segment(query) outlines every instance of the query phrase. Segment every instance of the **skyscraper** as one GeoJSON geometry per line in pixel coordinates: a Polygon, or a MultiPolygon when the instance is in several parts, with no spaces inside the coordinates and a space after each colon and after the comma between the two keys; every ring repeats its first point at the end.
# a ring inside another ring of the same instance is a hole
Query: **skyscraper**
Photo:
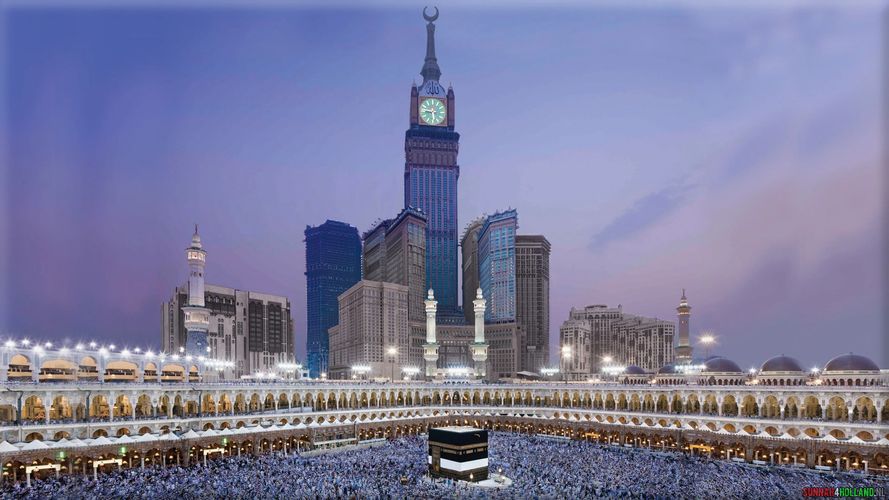
{"type": "Polygon", "coordinates": [[[478,232],[478,253],[479,285],[488,301],[485,316],[486,322],[508,322],[516,320],[516,246],[517,212],[512,209],[502,212],[498,212],[488,217],[478,232]]]}
{"type": "Polygon", "coordinates": [[[374,281],[385,281],[386,273],[386,247],[385,242],[386,230],[393,220],[386,219],[379,222],[373,227],[362,235],[363,245],[363,256],[362,260],[363,272],[363,279],[374,281]]]}
{"type": "Polygon", "coordinates": [[[410,125],[405,138],[404,207],[418,207],[427,216],[426,260],[426,288],[434,289],[440,313],[453,313],[457,311],[457,237],[457,205],[459,169],[457,162],[459,134],[454,131],[455,115],[455,99],[452,87],[445,90],[439,82],[441,72],[437,63],[434,40],[435,27],[433,23],[438,17],[437,7],[432,17],[423,12],[427,23],[426,57],[421,72],[423,79],[421,86],[412,86],[409,111],[410,125]]]}
{"type": "Polygon", "coordinates": [[[328,353],[328,329],[338,323],[338,304],[337,297],[361,279],[361,241],[357,229],[343,222],[329,220],[317,227],[307,226],[305,232],[306,258],[307,306],[307,359],[311,377],[318,377],[327,371],[328,353]]]}
{"type": "Polygon", "coordinates": [[[516,319],[524,328],[525,339],[522,343],[524,349],[520,358],[520,370],[537,373],[547,365],[549,356],[549,291],[550,281],[549,266],[551,245],[543,235],[517,235],[515,239],[516,255],[516,319]]]}
{"type": "Polygon", "coordinates": [[[364,280],[399,284],[409,286],[410,320],[422,321],[425,315],[423,302],[426,295],[426,216],[415,208],[405,208],[395,218],[381,221],[363,235],[364,246],[363,253],[364,280]]]}
{"type": "Polygon", "coordinates": [[[422,320],[425,314],[423,301],[426,294],[426,233],[427,221],[424,214],[413,208],[407,208],[402,211],[392,222],[386,231],[385,243],[386,247],[386,274],[385,281],[408,286],[409,290],[409,319],[414,320],[422,320]]]}
{"type": "Polygon", "coordinates": [[[467,323],[474,321],[474,313],[472,305],[475,295],[475,291],[479,286],[478,251],[478,234],[485,220],[485,217],[479,217],[468,224],[461,239],[462,271],[462,292],[463,298],[462,302],[465,319],[467,323]]]}

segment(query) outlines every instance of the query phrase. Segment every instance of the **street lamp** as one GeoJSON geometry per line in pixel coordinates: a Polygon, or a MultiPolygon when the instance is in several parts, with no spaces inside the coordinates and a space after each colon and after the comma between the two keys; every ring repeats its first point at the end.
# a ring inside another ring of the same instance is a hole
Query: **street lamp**
{"type": "Polygon", "coordinates": [[[558,368],[542,368],[540,371],[542,375],[547,376],[545,377],[550,377],[560,372],[558,368]]]}
{"type": "Polygon", "coordinates": [[[402,371],[405,375],[405,380],[410,380],[411,376],[415,376],[419,374],[421,370],[417,367],[405,367],[401,369],[403,370],[402,371]]]}
{"type": "Polygon", "coordinates": [[[387,349],[387,353],[388,353],[390,357],[391,369],[390,381],[394,382],[394,371],[396,358],[395,357],[399,351],[396,347],[392,346],[387,349]]]}
{"type": "Polygon", "coordinates": [[[699,341],[705,346],[705,358],[709,358],[709,350],[711,345],[715,344],[715,337],[712,332],[705,332],[701,337],[699,341]]]}
{"type": "MultiPolygon", "coordinates": [[[[351,367],[353,375],[357,375],[357,377],[367,376],[371,372],[371,367],[368,365],[355,365],[351,367]]],[[[322,378],[326,376],[326,374],[322,374],[322,378]]]]}
{"type": "MultiPolygon", "coordinates": [[[[611,355],[604,355],[601,359],[604,364],[599,370],[600,375],[607,375],[609,371],[613,358],[611,355]]],[[[607,376],[602,378],[607,380],[607,376]]]]}
{"type": "Polygon", "coordinates": [[[561,356],[562,368],[563,378],[567,384],[568,370],[568,364],[571,358],[572,354],[572,349],[570,345],[563,345],[561,349],[561,356]]]}

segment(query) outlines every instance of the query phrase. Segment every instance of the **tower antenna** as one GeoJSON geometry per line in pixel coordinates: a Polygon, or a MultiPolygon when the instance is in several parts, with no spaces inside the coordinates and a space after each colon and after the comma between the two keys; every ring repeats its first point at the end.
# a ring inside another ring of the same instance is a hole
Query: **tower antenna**
{"type": "Polygon", "coordinates": [[[437,59],[435,53],[434,35],[435,29],[434,21],[438,19],[439,15],[439,10],[434,6],[435,14],[431,16],[427,14],[427,7],[423,8],[423,18],[428,22],[427,27],[427,39],[426,54],[421,72],[424,84],[430,80],[438,81],[441,75],[440,69],[437,63],[437,59]]]}

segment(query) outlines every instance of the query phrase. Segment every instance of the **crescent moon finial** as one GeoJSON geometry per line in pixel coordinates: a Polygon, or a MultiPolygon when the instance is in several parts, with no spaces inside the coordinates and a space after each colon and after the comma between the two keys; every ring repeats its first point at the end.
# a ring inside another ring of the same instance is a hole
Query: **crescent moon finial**
{"type": "Polygon", "coordinates": [[[439,16],[439,11],[437,7],[438,6],[434,7],[435,11],[435,14],[431,16],[427,15],[426,11],[428,7],[428,6],[423,8],[423,16],[426,21],[431,23],[437,20],[439,16]]]}

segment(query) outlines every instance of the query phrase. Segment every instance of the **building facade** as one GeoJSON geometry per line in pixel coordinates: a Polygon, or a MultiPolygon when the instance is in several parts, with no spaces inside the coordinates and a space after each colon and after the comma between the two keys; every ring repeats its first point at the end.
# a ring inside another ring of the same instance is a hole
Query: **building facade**
{"type": "Polygon", "coordinates": [[[486,322],[513,322],[516,318],[516,245],[517,213],[515,209],[493,214],[487,218],[478,233],[478,257],[479,285],[488,301],[485,318],[486,322]]]}
{"type": "Polygon", "coordinates": [[[427,25],[426,57],[421,72],[424,81],[418,88],[415,83],[411,90],[409,117],[410,124],[405,137],[404,206],[419,208],[427,216],[426,256],[427,288],[434,288],[442,312],[454,314],[457,310],[457,291],[458,277],[457,246],[458,190],[459,167],[457,160],[459,145],[459,134],[454,130],[455,118],[455,96],[452,88],[445,89],[439,82],[441,72],[437,63],[434,38],[435,26],[431,20],[427,25]]]}
{"type": "MultiPolygon", "coordinates": [[[[229,380],[261,372],[274,372],[281,363],[294,363],[294,333],[290,301],[286,297],[207,284],[204,293],[204,301],[208,314],[207,349],[200,355],[211,359],[233,363],[222,372],[223,379],[229,380]]],[[[164,303],[162,310],[162,344],[164,352],[173,353],[188,352],[181,340],[181,333],[185,328],[185,304],[188,300],[188,286],[184,285],[176,288],[170,300],[164,303]]]]}
{"type": "Polygon", "coordinates": [[[386,249],[385,242],[386,230],[393,220],[386,219],[376,223],[373,227],[362,235],[362,267],[363,271],[362,278],[371,281],[385,281],[386,271],[386,249]]]}
{"type": "Polygon", "coordinates": [[[307,226],[305,231],[307,304],[307,358],[310,376],[316,379],[327,372],[329,347],[328,340],[328,329],[338,324],[338,296],[356,283],[361,279],[361,241],[357,229],[343,222],[329,220],[316,227],[307,226]]]}
{"type": "MultiPolygon", "coordinates": [[[[521,344],[524,333],[522,326],[514,322],[510,323],[484,324],[484,338],[488,345],[485,378],[492,381],[514,377],[520,370],[521,344]]],[[[439,356],[434,366],[439,370],[446,373],[450,371],[456,373],[473,368],[472,347],[475,333],[473,324],[439,324],[436,332],[439,356]]],[[[412,359],[423,360],[423,347],[426,337],[426,323],[410,322],[411,338],[410,345],[412,359]]]]}
{"type": "Polygon", "coordinates": [[[426,217],[419,209],[406,208],[395,218],[381,221],[363,235],[363,255],[364,279],[370,281],[380,281],[405,285],[410,289],[409,299],[410,320],[420,321],[424,320],[423,304],[426,288],[426,217]]]}
{"type": "Polygon", "coordinates": [[[549,265],[551,245],[543,235],[517,235],[517,211],[513,209],[478,218],[468,225],[461,240],[463,264],[463,304],[466,321],[472,321],[472,309],[466,306],[472,303],[476,288],[481,288],[487,301],[486,320],[486,336],[492,344],[489,348],[491,373],[504,377],[512,377],[518,372],[539,373],[549,362],[549,265]],[[506,338],[510,333],[516,338],[506,338]]]}
{"type": "Polygon", "coordinates": [[[523,326],[524,334],[519,363],[520,371],[539,373],[541,369],[547,366],[549,358],[550,264],[551,245],[543,235],[517,235],[515,249],[516,289],[516,321],[523,326]]]}
{"type": "Polygon", "coordinates": [[[386,275],[384,281],[403,285],[408,287],[409,293],[408,298],[409,320],[420,321],[424,320],[423,300],[426,289],[426,245],[427,223],[425,215],[417,209],[407,208],[402,211],[392,222],[386,231],[385,243],[386,251],[386,275]]]}
{"type": "Polygon", "coordinates": [[[410,348],[410,338],[408,302],[409,288],[403,285],[376,281],[361,280],[339,297],[339,324],[329,330],[330,347],[329,378],[340,380],[355,378],[400,378],[404,367],[410,366],[421,367],[420,360],[413,357],[410,348]]]}
{"type": "Polygon", "coordinates": [[[208,284],[204,282],[206,254],[196,227],[187,255],[190,270],[187,283],[175,288],[169,301],[163,303],[161,310],[161,348],[164,353],[212,359],[222,362],[226,365],[220,376],[228,380],[261,372],[275,371],[281,363],[294,363],[293,326],[290,301],[286,297],[208,284]]]}
{"type": "Polygon", "coordinates": [[[253,453],[287,452],[336,439],[360,440],[418,434],[443,425],[469,425],[492,430],[552,435],[631,447],[686,453],[721,460],[741,459],[760,465],[792,465],[859,473],[889,473],[889,372],[862,355],[841,354],[812,374],[784,355],[767,360],[756,374],[743,373],[735,364],[721,358],[708,372],[694,375],[676,373],[603,382],[467,384],[410,381],[384,385],[348,381],[323,384],[273,380],[263,384],[220,384],[206,381],[203,361],[185,357],[77,347],[62,349],[8,340],[0,355],[0,421],[2,471],[6,481],[26,481],[32,463],[58,466],[60,474],[102,473],[121,468],[161,467],[253,453]],[[121,463],[102,466],[94,461],[112,459],[121,463]]]}
{"type": "Polygon", "coordinates": [[[468,306],[473,302],[475,295],[475,291],[479,286],[478,241],[478,234],[485,220],[485,217],[479,217],[468,224],[464,231],[461,241],[462,281],[462,303],[465,321],[468,323],[474,322],[474,314],[472,308],[468,306]]]}
{"type": "Polygon", "coordinates": [[[622,306],[611,308],[604,305],[592,305],[582,309],[572,308],[568,320],[560,327],[561,368],[568,379],[585,379],[604,370],[606,365],[625,366],[635,366],[647,372],[653,372],[674,361],[674,340],[675,326],[672,322],[623,313],[622,306]]]}
{"type": "Polygon", "coordinates": [[[592,322],[587,319],[569,319],[563,322],[560,328],[560,345],[562,351],[559,355],[559,369],[566,380],[582,380],[589,377],[594,372],[590,364],[591,360],[587,353],[591,353],[592,335],[592,322]]]}

